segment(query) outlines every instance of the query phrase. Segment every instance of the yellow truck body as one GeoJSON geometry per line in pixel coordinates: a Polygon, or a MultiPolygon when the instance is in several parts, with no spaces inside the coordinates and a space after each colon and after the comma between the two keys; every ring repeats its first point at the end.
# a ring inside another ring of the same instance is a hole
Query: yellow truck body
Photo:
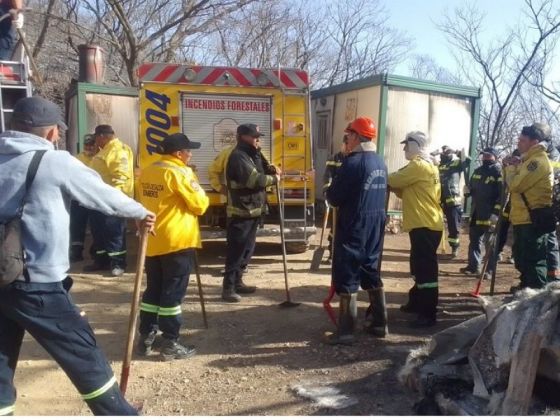
{"type": "MultiPolygon", "coordinates": [[[[191,140],[203,143],[201,148],[194,151],[192,161],[201,184],[209,196],[211,205],[205,220],[211,225],[215,225],[217,220],[225,216],[225,197],[211,188],[208,175],[208,166],[220,151],[236,143],[236,126],[245,123],[256,123],[264,134],[261,140],[262,151],[269,162],[282,168],[284,175],[281,190],[285,208],[287,232],[295,234],[296,220],[307,219],[305,230],[313,225],[315,195],[315,176],[313,168],[309,102],[309,86],[307,72],[295,69],[258,69],[194,66],[158,63],[149,63],[139,66],[140,89],[139,94],[139,134],[138,159],[140,170],[158,158],[157,147],[165,135],[183,131],[191,140]]],[[[275,191],[270,189],[267,196],[272,216],[277,215],[277,203],[275,191]]]]}

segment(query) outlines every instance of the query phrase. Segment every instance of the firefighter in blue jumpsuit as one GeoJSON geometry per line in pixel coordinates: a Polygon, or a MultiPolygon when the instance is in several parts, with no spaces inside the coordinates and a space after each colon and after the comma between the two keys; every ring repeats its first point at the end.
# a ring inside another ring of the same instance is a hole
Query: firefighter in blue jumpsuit
{"type": "Polygon", "coordinates": [[[454,152],[459,155],[460,159],[453,159],[454,151],[447,146],[443,146],[438,169],[440,174],[441,194],[441,204],[447,221],[448,231],[448,242],[452,250],[451,258],[456,258],[460,243],[459,236],[461,224],[462,210],[462,204],[460,186],[461,175],[470,166],[470,158],[461,159],[461,152],[454,152]]]}
{"type": "MultiPolygon", "coordinates": [[[[469,245],[468,262],[467,266],[460,269],[460,272],[469,275],[480,275],[481,253],[481,247],[483,240],[496,225],[501,211],[501,205],[500,201],[503,182],[501,168],[497,161],[497,151],[492,148],[486,148],[481,153],[483,156],[482,165],[474,171],[469,183],[469,191],[472,198],[472,205],[470,221],[469,237],[470,241],[469,245]]],[[[496,262],[493,257],[489,262],[486,274],[489,278],[495,268],[496,262]]]]}
{"type": "Polygon", "coordinates": [[[382,250],[382,239],[386,221],[385,202],[387,187],[387,169],[381,157],[375,153],[375,145],[372,141],[376,136],[376,129],[372,119],[360,116],[347,127],[349,154],[337,172],[336,176],[326,191],[328,201],[338,209],[338,214],[333,261],[333,280],[336,292],[340,296],[339,319],[337,332],[327,337],[328,344],[351,344],[354,340],[354,333],[357,315],[357,292],[360,286],[368,292],[370,302],[365,325],[366,331],[374,335],[384,337],[387,333],[387,318],[384,291],[378,265],[382,250]]]}

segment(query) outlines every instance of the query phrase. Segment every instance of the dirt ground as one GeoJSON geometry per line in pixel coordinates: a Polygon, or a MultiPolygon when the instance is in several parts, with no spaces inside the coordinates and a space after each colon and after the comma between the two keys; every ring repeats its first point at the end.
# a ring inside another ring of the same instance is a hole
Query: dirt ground
{"type": "MultiPolygon", "coordinates": [[[[221,273],[224,263],[225,243],[219,240],[207,241],[200,255],[202,276],[210,327],[204,330],[194,275],[183,308],[185,319],[184,341],[197,347],[198,355],[190,360],[162,362],[155,357],[134,359],[127,397],[144,405],[144,415],[407,415],[414,414],[412,407],[417,398],[398,383],[397,372],[403,365],[410,350],[424,344],[433,333],[481,313],[476,300],[469,295],[477,280],[458,274],[459,268],[465,265],[468,237],[463,235],[460,257],[452,261],[440,260],[440,309],[438,326],[421,332],[409,329],[406,322],[412,318],[398,309],[405,301],[412,282],[408,272],[409,242],[406,234],[386,235],[383,275],[387,294],[390,335],[383,340],[360,334],[355,346],[331,347],[320,343],[323,333],[333,328],[322,306],[330,281],[330,268],[325,263],[317,273],[308,272],[313,251],[288,257],[292,299],[302,304],[296,308],[280,309],[277,305],[285,299],[279,238],[260,238],[246,283],[259,286],[257,292],[236,305],[221,302],[221,273]],[[322,408],[297,395],[292,388],[301,384],[308,386],[330,384],[358,402],[344,409],[322,408]]],[[[81,274],[82,262],[71,267],[75,283],[72,293],[76,303],[85,311],[96,333],[98,342],[107,355],[118,378],[124,350],[132,287],[135,254],[131,251],[128,274],[119,280],[81,274]]],[[[65,375],[35,341],[26,335],[15,380],[18,390],[17,415],[88,415],[89,411],[65,375]]],[[[517,275],[512,265],[499,264],[496,291],[505,292],[516,281],[517,275]]],[[[367,295],[360,292],[360,318],[365,312],[367,295]]],[[[488,292],[488,283],[482,291],[488,292]]]]}

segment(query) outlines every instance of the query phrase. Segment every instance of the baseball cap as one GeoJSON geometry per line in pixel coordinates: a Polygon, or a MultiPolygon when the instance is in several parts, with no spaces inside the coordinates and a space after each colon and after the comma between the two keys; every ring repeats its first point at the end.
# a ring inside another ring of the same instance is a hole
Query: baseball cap
{"type": "Polygon", "coordinates": [[[30,97],[19,99],[14,106],[12,117],[12,120],[25,124],[31,127],[44,127],[57,125],[60,129],[65,130],[68,128],[63,120],[62,112],[59,106],[48,100],[39,96],[30,97]]]}
{"type": "Polygon", "coordinates": [[[428,144],[428,138],[426,134],[420,131],[414,131],[408,133],[405,138],[406,139],[399,143],[404,144],[410,141],[416,142],[420,148],[425,148],[428,144]]]}
{"type": "Polygon", "coordinates": [[[110,135],[115,134],[114,130],[113,130],[112,126],[105,124],[101,125],[99,125],[95,128],[94,135],[110,135]]]}
{"type": "Polygon", "coordinates": [[[264,135],[260,132],[258,126],[254,124],[242,124],[237,127],[237,134],[240,135],[248,135],[254,137],[259,137],[264,135]]]}
{"type": "Polygon", "coordinates": [[[488,148],[484,148],[480,153],[481,154],[492,154],[497,160],[498,156],[498,153],[496,149],[491,147],[486,147],[488,148]]]}
{"type": "Polygon", "coordinates": [[[86,134],[84,137],[84,144],[86,145],[91,144],[95,142],[95,138],[93,134],[86,134]]]}
{"type": "Polygon", "coordinates": [[[199,149],[202,143],[190,141],[186,135],[182,133],[175,133],[168,136],[164,138],[160,144],[162,152],[162,154],[169,154],[180,150],[189,149],[199,149]]]}

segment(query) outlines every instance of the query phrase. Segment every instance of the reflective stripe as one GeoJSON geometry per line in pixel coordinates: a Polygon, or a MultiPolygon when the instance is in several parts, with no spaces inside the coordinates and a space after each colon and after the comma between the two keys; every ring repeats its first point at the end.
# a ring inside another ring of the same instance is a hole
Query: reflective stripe
{"type": "Polygon", "coordinates": [[[508,216],[509,218],[509,212],[503,212],[502,215],[507,218],[508,216]]]}
{"type": "Polygon", "coordinates": [[[157,314],[159,310],[159,306],[154,305],[142,302],[140,304],[140,310],[146,312],[151,313],[155,313],[157,314]]]}
{"type": "Polygon", "coordinates": [[[474,174],[472,177],[472,179],[481,179],[482,177],[482,176],[478,174],[474,174]]]}
{"type": "Polygon", "coordinates": [[[257,208],[249,210],[243,209],[238,209],[237,207],[231,206],[227,206],[227,214],[228,216],[235,215],[233,216],[248,217],[256,217],[261,215],[263,211],[263,209],[261,208],[257,208]]]}
{"type": "Polygon", "coordinates": [[[96,250],[96,255],[100,255],[105,254],[108,252],[104,250],[98,250],[97,252],[96,250]]]}
{"type": "Polygon", "coordinates": [[[251,173],[248,178],[246,183],[246,187],[250,188],[254,188],[257,184],[259,173],[255,168],[253,168],[251,173]]]}
{"type": "Polygon", "coordinates": [[[109,252],[108,255],[111,256],[117,256],[121,255],[126,254],[127,251],[125,249],[124,251],[114,252],[109,252]]]}
{"type": "Polygon", "coordinates": [[[429,283],[417,284],[417,288],[420,289],[437,288],[438,288],[438,282],[431,282],[433,283],[429,283]]]}
{"type": "Polygon", "coordinates": [[[181,314],[181,306],[179,305],[180,306],[170,307],[160,307],[158,313],[159,316],[173,316],[181,314]]]}
{"type": "Polygon", "coordinates": [[[0,416],[5,416],[14,412],[15,410],[15,405],[14,405],[3,408],[0,408],[0,416]]]}
{"type": "Polygon", "coordinates": [[[459,238],[448,238],[448,242],[451,244],[459,244],[460,240],[459,238]]]}
{"type": "Polygon", "coordinates": [[[496,204],[494,207],[495,209],[500,210],[501,210],[501,205],[500,204],[496,204]]]}
{"type": "Polygon", "coordinates": [[[82,394],[82,398],[85,400],[90,400],[96,398],[100,396],[110,389],[116,382],[116,379],[114,375],[107,383],[100,388],[90,393],[86,394],[82,394]]]}
{"type": "Polygon", "coordinates": [[[456,202],[456,198],[450,197],[452,198],[447,198],[446,201],[446,203],[451,203],[451,202],[455,203],[456,202]]]}
{"type": "Polygon", "coordinates": [[[340,166],[342,166],[342,162],[332,161],[326,161],[326,166],[342,167],[340,166]]]}
{"type": "Polygon", "coordinates": [[[490,226],[491,224],[492,223],[488,220],[477,220],[476,223],[476,225],[490,226]]]}

